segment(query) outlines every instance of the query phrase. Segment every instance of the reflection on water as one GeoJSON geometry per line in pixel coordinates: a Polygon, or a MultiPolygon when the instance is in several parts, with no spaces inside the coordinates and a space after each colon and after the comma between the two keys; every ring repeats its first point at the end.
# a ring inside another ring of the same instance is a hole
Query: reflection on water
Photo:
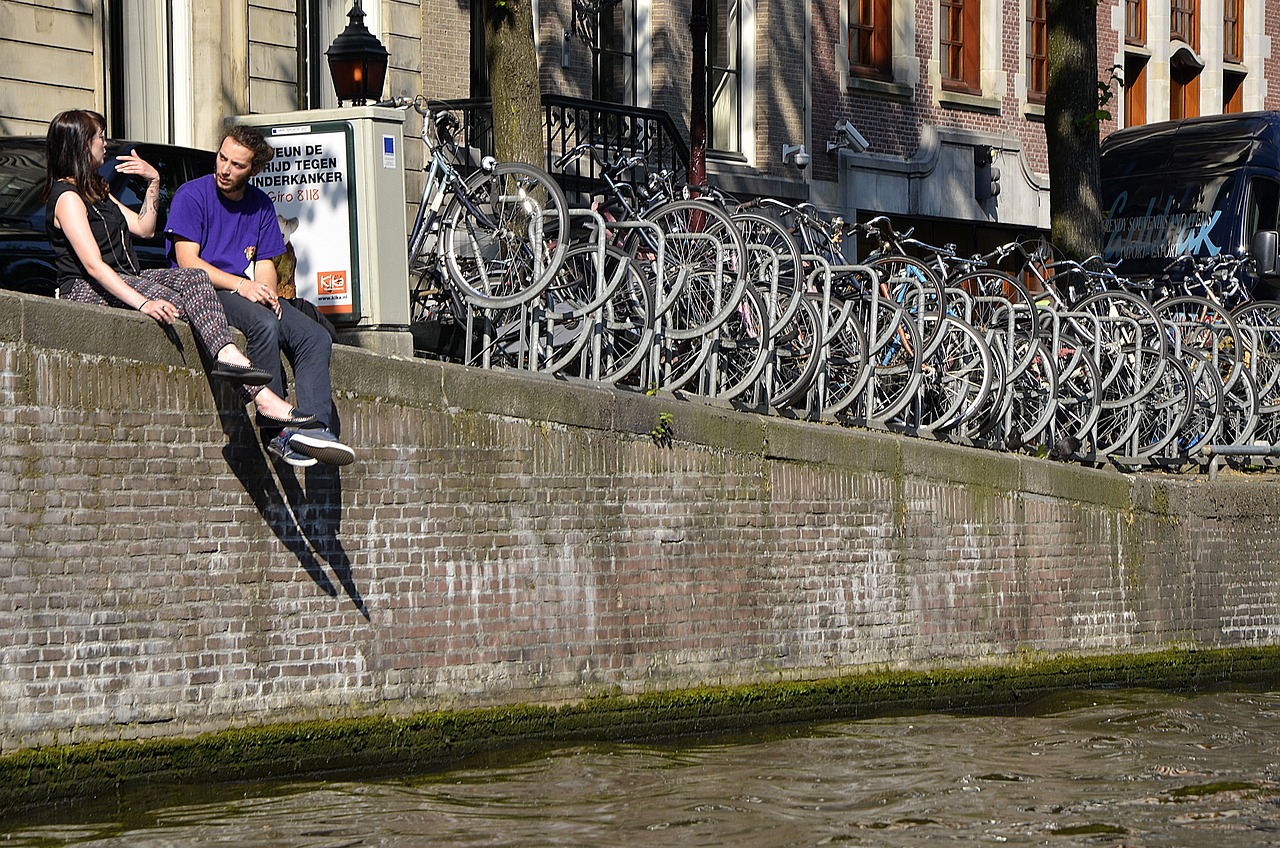
{"type": "Polygon", "coordinates": [[[643,745],[602,744],[527,751],[430,775],[176,791],[133,798],[109,814],[82,811],[78,821],[0,827],[0,846],[314,846],[320,848],[351,846],[731,846],[737,848],[837,845],[916,846],[950,843],[1073,846],[1255,846],[1280,843],[1280,693],[1218,693],[1183,697],[1143,691],[1071,693],[1037,704],[1034,716],[926,715],[776,729],[766,733],[643,745]]]}

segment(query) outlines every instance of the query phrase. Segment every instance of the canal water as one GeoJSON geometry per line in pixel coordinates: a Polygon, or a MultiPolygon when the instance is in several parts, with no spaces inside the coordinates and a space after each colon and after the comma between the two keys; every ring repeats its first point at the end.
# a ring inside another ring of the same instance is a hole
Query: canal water
{"type": "Polygon", "coordinates": [[[1229,691],[1186,696],[1129,690],[1063,693],[1013,715],[933,714],[774,728],[765,732],[640,744],[597,744],[539,747],[478,758],[435,773],[158,791],[0,825],[0,846],[261,846],[335,848],[350,846],[476,846],[616,846],[770,848],[801,846],[1049,845],[1054,846],[1280,846],[1280,692],[1229,691]]]}

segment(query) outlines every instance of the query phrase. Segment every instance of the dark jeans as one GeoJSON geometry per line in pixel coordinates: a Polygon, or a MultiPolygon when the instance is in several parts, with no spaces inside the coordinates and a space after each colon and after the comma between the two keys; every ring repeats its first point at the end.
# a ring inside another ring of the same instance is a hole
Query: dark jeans
{"type": "Polygon", "coordinates": [[[218,290],[217,295],[225,310],[229,324],[241,330],[247,337],[246,354],[254,365],[272,374],[269,388],[282,398],[287,396],[284,380],[281,352],[287,357],[293,370],[296,395],[293,404],[303,412],[312,414],[326,427],[337,434],[337,416],[332,400],[330,365],[332,342],[327,330],[282,299],[280,318],[268,307],[248,300],[231,291],[218,290]]]}

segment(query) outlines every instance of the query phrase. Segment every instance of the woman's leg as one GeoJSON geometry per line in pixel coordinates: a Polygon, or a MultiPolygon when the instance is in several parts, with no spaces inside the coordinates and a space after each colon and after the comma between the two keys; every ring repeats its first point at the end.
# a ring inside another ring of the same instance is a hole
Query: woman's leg
{"type": "Polygon", "coordinates": [[[205,352],[215,358],[232,340],[225,314],[206,273],[201,269],[177,268],[145,270],[140,277],[125,279],[145,296],[163,298],[179,307],[205,352]]]}
{"type": "MultiPolygon", "coordinates": [[[[202,345],[208,344],[207,352],[216,357],[227,345],[238,354],[227,326],[224,314],[205,273],[196,269],[173,269],[177,271],[193,271],[203,279],[216,310],[211,314],[207,307],[209,302],[199,296],[193,311],[188,311],[188,302],[179,291],[171,287],[165,271],[143,271],[143,277],[125,277],[127,282],[146,297],[166,299],[182,309],[202,345]],[[204,319],[205,334],[198,330],[195,316],[198,312],[204,319]],[[217,347],[220,340],[225,335],[225,342],[217,347]],[[217,329],[221,320],[221,334],[217,329]]],[[[243,403],[253,402],[261,413],[284,420],[290,417],[292,405],[265,386],[242,386],[238,388],[243,403]]],[[[62,295],[62,299],[91,304],[127,309],[127,305],[88,280],[78,280],[62,295]]],[[[241,354],[235,358],[237,364],[249,364],[249,359],[241,354]]]]}

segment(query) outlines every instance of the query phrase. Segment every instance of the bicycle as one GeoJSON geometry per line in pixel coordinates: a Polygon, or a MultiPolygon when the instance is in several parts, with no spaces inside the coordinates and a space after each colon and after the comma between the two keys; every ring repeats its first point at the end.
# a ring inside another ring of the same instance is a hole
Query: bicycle
{"type": "Polygon", "coordinates": [[[422,140],[429,153],[421,199],[408,242],[410,274],[418,279],[411,295],[421,314],[430,307],[444,280],[456,288],[468,304],[486,308],[514,307],[535,298],[560,267],[569,246],[568,203],[561,189],[543,169],[521,163],[500,163],[486,156],[479,170],[465,178],[459,170],[461,159],[454,136],[460,123],[448,108],[434,111],[421,95],[408,100],[391,101],[401,109],[413,108],[423,119],[422,140]]]}

